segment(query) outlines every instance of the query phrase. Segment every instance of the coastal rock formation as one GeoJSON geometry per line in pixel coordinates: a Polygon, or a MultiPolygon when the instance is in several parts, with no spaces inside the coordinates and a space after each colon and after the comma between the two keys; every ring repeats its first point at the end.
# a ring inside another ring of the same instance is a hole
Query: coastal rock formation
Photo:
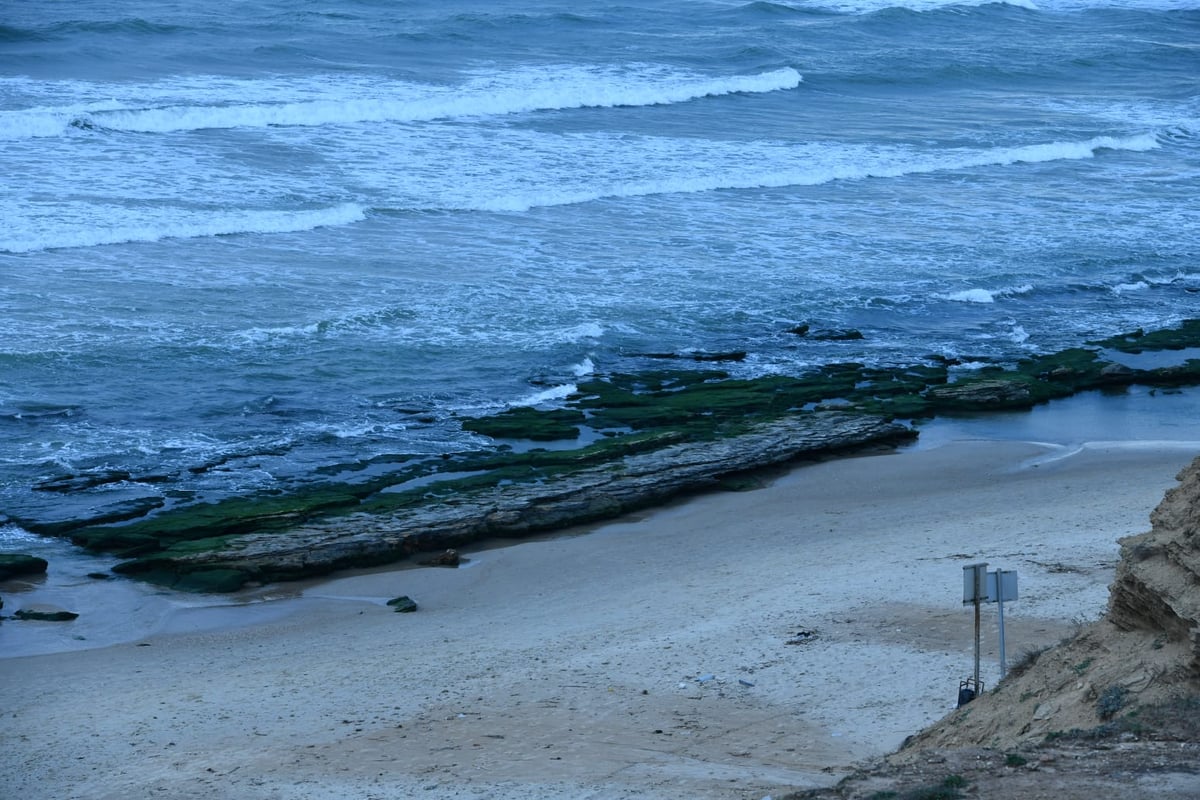
{"type": "Polygon", "coordinates": [[[1194,676],[1200,677],[1200,533],[1200,459],[1179,474],[1180,485],[1171,489],[1151,515],[1152,528],[1149,532],[1122,540],[1121,558],[1111,593],[1108,619],[1122,631],[1150,630],[1166,637],[1170,641],[1190,644],[1192,656],[1190,664],[1194,676]]]}
{"type": "Polygon", "coordinates": [[[46,572],[48,567],[48,562],[42,558],[26,554],[12,553],[14,554],[0,554],[0,580],[5,580],[16,577],[42,574],[46,572]]]}
{"type": "Polygon", "coordinates": [[[67,622],[78,618],[79,614],[56,606],[40,604],[20,608],[14,614],[14,618],[19,620],[32,621],[67,622]]]}
{"type": "Polygon", "coordinates": [[[347,567],[387,563],[418,552],[444,550],[489,537],[517,537],[612,518],[626,512],[650,506],[682,493],[718,488],[725,477],[790,461],[806,455],[813,457],[872,444],[892,444],[916,436],[907,426],[860,415],[825,412],[787,418],[737,436],[712,441],[684,443],[627,456],[621,460],[529,482],[502,485],[468,495],[454,494],[426,503],[381,514],[364,512],[345,514],[288,528],[285,532],[261,532],[188,543],[117,565],[115,571],[182,588],[201,591],[233,591],[246,582],[294,579],[347,567]]]}

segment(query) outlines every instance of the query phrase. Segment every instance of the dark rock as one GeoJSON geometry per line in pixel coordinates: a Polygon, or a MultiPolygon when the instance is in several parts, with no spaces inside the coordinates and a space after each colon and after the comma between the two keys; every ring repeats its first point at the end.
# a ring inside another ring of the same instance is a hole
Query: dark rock
{"type": "Polygon", "coordinates": [[[71,621],[77,618],[79,614],[53,606],[43,605],[36,605],[17,610],[14,615],[16,619],[28,621],[39,621],[60,622],[71,621]]]}
{"type": "Polygon", "coordinates": [[[968,410],[972,411],[1026,408],[1032,407],[1042,399],[1034,391],[1029,381],[1006,377],[993,379],[984,378],[936,386],[926,391],[925,398],[938,410],[968,410]]]}
{"type": "Polygon", "coordinates": [[[677,353],[642,353],[640,357],[655,359],[672,360],[670,359],[691,360],[701,362],[744,361],[747,356],[747,351],[730,351],[728,352],[699,352],[677,353]]]}
{"type": "Polygon", "coordinates": [[[387,601],[387,605],[393,607],[396,612],[403,613],[409,613],[417,611],[418,607],[417,603],[407,596],[400,596],[387,601]]]}
{"type": "Polygon", "coordinates": [[[36,491],[45,491],[65,493],[78,492],[98,486],[130,480],[130,473],[116,470],[104,470],[77,475],[68,475],[62,476],[35,484],[32,488],[36,491]]]}
{"type": "Polygon", "coordinates": [[[10,578],[28,575],[44,574],[48,567],[48,562],[44,559],[26,554],[0,554],[0,580],[6,580],[10,578]]]}
{"type": "Polygon", "coordinates": [[[448,549],[443,552],[429,559],[423,560],[420,564],[428,566],[433,566],[450,567],[455,568],[459,566],[461,562],[461,558],[457,550],[453,549],[448,549]]]}
{"type": "Polygon", "coordinates": [[[1115,363],[1110,363],[1101,368],[1100,372],[1101,378],[1132,378],[1135,374],[1135,370],[1123,365],[1115,363]]]}
{"type": "Polygon", "coordinates": [[[206,593],[225,593],[238,590],[253,579],[253,574],[245,570],[230,568],[214,568],[183,573],[171,586],[182,591],[206,593]]]}
{"type": "Polygon", "coordinates": [[[807,337],[814,340],[825,341],[850,341],[861,340],[865,338],[861,332],[855,329],[823,329],[808,332],[807,337]]]}
{"type": "Polygon", "coordinates": [[[123,499],[119,498],[97,505],[94,499],[84,495],[74,500],[65,498],[49,513],[36,518],[31,516],[13,515],[14,521],[26,530],[46,536],[59,536],[70,535],[73,531],[90,526],[107,525],[140,518],[165,505],[165,499],[156,495],[146,495],[123,499]]]}
{"type": "Polygon", "coordinates": [[[787,333],[793,334],[799,336],[806,336],[810,330],[810,325],[805,323],[806,324],[800,324],[786,330],[787,333]]]}
{"type": "Polygon", "coordinates": [[[577,438],[580,434],[579,426],[586,420],[582,411],[564,409],[542,410],[526,407],[517,407],[489,417],[463,418],[462,429],[499,439],[526,439],[534,441],[552,441],[577,438]]]}

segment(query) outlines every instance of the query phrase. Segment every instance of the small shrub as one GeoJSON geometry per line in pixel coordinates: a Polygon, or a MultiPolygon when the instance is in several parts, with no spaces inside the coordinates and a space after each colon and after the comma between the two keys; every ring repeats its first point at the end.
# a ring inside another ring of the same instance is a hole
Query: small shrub
{"type": "Polygon", "coordinates": [[[1110,720],[1124,707],[1128,694],[1127,688],[1118,686],[1111,686],[1102,693],[1097,702],[1097,713],[1100,719],[1106,721],[1110,720]]]}
{"type": "Polygon", "coordinates": [[[1006,755],[1005,762],[1006,766],[1013,767],[1019,767],[1024,766],[1028,760],[1019,754],[1011,753],[1006,755]]]}
{"type": "Polygon", "coordinates": [[[1050,649],[1048,646],[1039,648],[1025,650],[1021,656],[1008,666],[1005,680],[1011,680],[1019,677],[1030,669],[1038,660],[1043,653],[1050,649]]]}

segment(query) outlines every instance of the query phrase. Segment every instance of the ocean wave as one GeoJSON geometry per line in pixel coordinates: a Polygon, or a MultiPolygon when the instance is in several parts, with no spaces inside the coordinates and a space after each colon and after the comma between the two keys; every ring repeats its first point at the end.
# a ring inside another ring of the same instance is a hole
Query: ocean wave
{"type": "Polygon", "coordinates": [[[648,66],[622,70],[602,70],[568,67],[519,70],[497,75],[478,75],[459,88],[406,83],[366,84],[313,81],[302,85],[279,85],[272,98],[269,85],[251,87],[252,102],[241,100],[247,94],[231,81],[213,79],[211,91],[206,93],[193,86],[183,92],[185,101],[154,107],[133,107],[129,100],[120,108],[97,108],[78,113],[64,113],[62,109],[42,109],[0,117],[0,138],[60,135],[72,129],[157,133],[245,127],[347,125],[369,123],[430,121],[439,119],[506,115],[551,110],[665,105],[737,93],[764,93],[796,88],[803,78],[791,67],[750,75],[711,77],[648,66]]]}
{"type": "Polygon", "coordinates": [[[336,207],[297,211],[251,211],[229,212],[183,219],[132,221],[103,226],[87,225],[63,226],[32,232],[0,234],[0,252],[15,253],[138,242],[152,242],[167,239],[185,239],[240,234],[299,232],[325,227],[351,224],[365,219],[365,208],[354,204],[343,204],[336,207]]]}
{"type": "Polygon", "coordinates": [[[0,43],[6,43],[11,44],[16,43],[36,41],[43,41],[48,38],[45,34],[38,30],[34,29],[17,27],[9,25],[0,24],[0,43]]]}
{"type": "Polygon", "coordinates": [[[562,400],[577,392],[579,388],[574,384],[566,384],[548,388],[509,402],[508,405],[514,407],[530,407],[562,400]]]}
{"type": "Polygon", "coordinates": [[[87,127],[78,121],[84,119],[87,115],[122,108],[121,104],[108,101],[97,103],[74,103],[56,107],[38,107],[18,110],[0,111],[0,140],[14,140],[60,136],[74,128],[82,130],[87,127]]]}
{"type": "Polygon", "coordinates": [[[1200,7],[1196,0],[827,0],[815,3],[811,7],[851,15],[864,15],[893,10],[901,10],[921,13],[961,8],[973,8],[996,5],[1001,6],[1006,5],[1035,11],[1055,13],[1094,10],[1118,10],[1156,12],[1195,10],[1200,7]]]}
{"type": "Polygon", "coordinates": [[[1019,287],[994,290],[989,290],[981,288],[975,288],[934,295],[938,298],[956,302],[983,304],[994,304],[998,298],[1007,298],[1031,293],[1034,288],[1030,285],[1024,285],[1019,287]]]}
{"type": "Polygon", "coordinates": [[[1058,142],[972,151],[958,149],[929,154],[917,154],[907,150],[878,153],[863,152],[854,159],[831,159],[827,162],[802,168],[778,168],[767,171],[728,171],[624,183],[615,186],[541,190],[534,194],[509,194],[465,200],[460,208],[493,212],[525,212],[537,207],[564,206],[604,200],[655,195],[743,189],[764,189],[819,185],[836,181],[884,178],[1020,164],[1091,158],[1104,151],[1147,151],[1160,147],[1154,134],[1143,134],[1127,137],[1097,137],[1083,142],[1058,142]]]}
{"type": "Polygon", "coordinates": [[[1010,6],[1033,10],[1040,8],[1040,3],[1033,0],[855,0],[827,0],[814,4],[815,7],[842,14],[855,15],[864,15],[892,11],[905,11],[922,13],[961,8],[975,8],[987,6],[1010,6]]]}

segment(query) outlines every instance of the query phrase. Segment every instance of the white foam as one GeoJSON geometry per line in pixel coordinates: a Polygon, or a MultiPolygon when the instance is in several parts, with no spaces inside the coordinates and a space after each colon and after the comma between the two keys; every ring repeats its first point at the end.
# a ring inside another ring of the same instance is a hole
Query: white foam
{"type": "MultiPolygon", "coordinates": [[[[715,159],[706,159],[707,153],[691,153],[683,163],[690,173],[603,185],[589,173],[588,180],[562,189],[562,180],[537,190],[488,195],[478,186],[461,199],[445,198],[452,207],[495,212],[526,212],[534,208],[570,205],[609,199],[632,198],[664,194],[706,192],[741,189],[765,189],[818,185],[836,181],[894,178],[923,174],[1065,160],[1088,159],[1105,150],[1142,152],[1160,147],[1153,133],[1124,137],[1100,137],[1078,142],[1058,142],[980,150],[958,149],[929,153],[900,149],[838,147],[761,145],[756,148],[740,148],[738,153],[714,152],[715,159]]],[[[633,158],[642,157],[642,170],[656,165],[663,169],[680,169],[649,146],[646,152],[635,152],[633,143],[626,141],[623,162],[633,164],[633,158]]]]}
{"type": "Polygon", "coordinates": [[[585,357],[581,362],[572,366],[572,373],[577,377],[583,377],[594,374],[595,370],[595,365],[590,357],[585,357]]]}
{"type": "Polygon", "coordinates": [[[982,289],[970,289],[966,290],[942,295],[946,299],[954,301],[984,304],[990,304],[995,302],[996,293],[982,289]]]}
{"type": "Polygon", "coordinates": [[[0,544],[15,545],[19,546],[29,543],[35,543],[43,540],[44,538],[28,531],[14,524],[5,524],[0,526],[0,544]]]}
{"type": "Polygon", "coordinates": [[[566,384],[546,389],[514,401],[510,401],[508,405],[514,407],[530,407],[562,400],[577,392],[579,388],[574,384],[566,384]]]}
{"type": "Polygon", "coordinates": [[[24,231],[9,230],[0,235],[0,252],[21,253],[43,250],[138,242],[150,242],[173,238],[191,238],[252,233],[286,233],[354,223],[365,219],[365,208],[354,204],[343,204],[335,207],[297,211],[244,211],[164,217],[148,212],[140,219],[134,214],[103,225],[89,222],[72,223],[27,221],[24,231]]]}
{"type": "Polygon", "coordinates": [[[1018,287],[995,290],[988,290],[980,288],[975,288],[954,292],[935,295],[935,297],[956,302],[961,302],[983,304],[994,304],[997,298],[1008,297],[1033,292],[1033,287],[1027,284],[1018,287]]]}
{"type": "Polygon", "coordinates": [[[604,332],[604,327],[596,322],[586,322],[575,326],[569,329],[564,332],[564,337],[566,341],[575,342],[586,339],[594,339],[603,336],[604,332]]]}
{"type": "Polygon", "coordinates": [[[136,104],[133,99],[96,106],[73,104],[58,108],[43,108],[0,116],[0,139],[60,135],[73,127],[148,133],[162,133],[245,127],[347,125],[366,123],[413,122],[466,117],[493,116],[549,110],[662,105],[737,93],[762,93],[796,88],[803,78],[790,67],[751,75],[712,77],[647,65],[635,65],[618,70],[560,66],[477,76],[458,88],[401,82],[367,84],[323,78],[304,83],[261,82],[249,85],[215,78],[202,85],[167,86],[153,93],[148,86],[141,97],[158,95],[168,102],[154,108],[136,104]]]}
{"type": "Polygon", "coordinates": [[[1008,338],[1016,344],[1023,344],[1029,340],[1030,336],[1023,326],[1011,321],[1011,327],[1008,338]]]}
{"type": "Polygon", "coordinates": [[[1091,9],[1117,9],[1151,11],[1166,11],[1193,10],[1200,7],[1195,0],[827,0],[823,2],[817,1],[812,6],[848,14],[869,14],[892,8],[901,8],[917,12],[930,12],[950,8],[963,8],[993,5],[1004,5],[1044,12],[1054,12],[1079,11],[1091,9]]]}

